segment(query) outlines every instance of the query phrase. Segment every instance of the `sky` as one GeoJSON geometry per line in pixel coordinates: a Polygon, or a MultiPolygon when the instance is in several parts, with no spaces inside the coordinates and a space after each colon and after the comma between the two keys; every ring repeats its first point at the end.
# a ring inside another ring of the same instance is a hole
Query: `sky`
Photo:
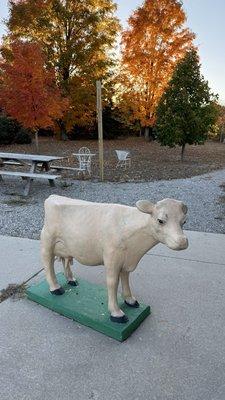
{"type": "MultiPolygon", "coordinates": [[[[199,48],[199,52],[202,66],[202,72],[204,76],[209,82],[210,86],[215,93],[219,94],[219,98],[221,103],[225,104],[225,25],[224,21],[225,11],[225,0],[183,0],[184,8],[187,15],[187,25],[197,36],[195,41],[199,48]]],[[[117,0],[118,7],[117,14],[124,26],[126,26],[126,22],[133,10],[138,6],[142,4],[142,0],[117,0]]],[[[0,0],[0,37],[3,33],[5,28],[1,20],[7,16],[7,0],[0,0]]]]}

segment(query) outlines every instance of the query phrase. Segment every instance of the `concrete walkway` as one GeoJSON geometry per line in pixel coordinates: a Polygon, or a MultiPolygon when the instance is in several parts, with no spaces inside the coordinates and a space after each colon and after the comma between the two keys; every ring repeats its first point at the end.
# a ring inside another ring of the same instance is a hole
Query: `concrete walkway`
{"type": "MultiPolygon", "coordinates": [[[[103,335],[56,314],[25,299],[17,301],[10,299],[0,303],[0,400],[7,400],[134,400],[225,400],[225,235],[199,233],[188,231],[190,245],[189,249],[182,252],[173,252],[162,246],[157,247],[144,257],[132,278],[134,290],[136,297],[152,307],[152,314],[127,341],[120,343],[103,335]]],[[[0,289],[6,288],[9,283],[21,283],[41,268],[39,256],[39,242],[26,239],[0,236],[0,289]]],[[[76,268],[78,275],[91,281],[104,284],[105,280],[103,267],[83,267],[79,265],[76,268]]],[[[35,280],[44,278],[42,273],[35,280]]]]}

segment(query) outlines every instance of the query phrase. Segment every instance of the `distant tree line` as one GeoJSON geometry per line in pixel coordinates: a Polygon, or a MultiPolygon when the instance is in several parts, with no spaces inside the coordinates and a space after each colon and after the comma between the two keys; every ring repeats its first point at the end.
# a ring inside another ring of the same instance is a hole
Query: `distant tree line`
{"type": "MultiPolygon", "coordinates": [[[[103,110],[104,137],[110,139],[123,135],[144,134],[147,140],[154,136],[164,145],[181,145],[183,156],[186,143],[193,144],[203,143],[208,132],[215,123],[218,117],[217,99],[211,92],[200,72],[200,66],[197,51],[193,44],[194,35],[186,26],[186,16],[180,0],[146,0],[133,12],[128,21],[128,28],[122,31],[121,50],[121,58],[115,54],[116,40],[121,29],[119,22],[115,14],[116,6],[113,0],[26,0],[9,0],[9,17],[7,23],[8,33],[4,36],[1,48],[0,75],[0,107],[7,116],[35,135],[38,150],[38,133],[53,132],[58,139],[75,138],[84,135],[93,138],[97,137],[96,110],[96,80],[101,80],[103,88],[103,110]]],[[[0,144],[5,141],[0,138],[0,144]]]]}

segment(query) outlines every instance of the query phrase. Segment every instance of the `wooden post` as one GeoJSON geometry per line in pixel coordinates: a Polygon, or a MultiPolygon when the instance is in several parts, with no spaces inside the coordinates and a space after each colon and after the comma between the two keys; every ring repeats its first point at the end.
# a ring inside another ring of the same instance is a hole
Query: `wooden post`
{"type": "Polygon", "coordinates": [[[104,179],[104,164],[103,137],[103,131],[102,112],[102,96],[101,81],[97,81],[96,83],[97,91],[97,106],[98,126],[98,133],[99,153],[99,160],[100,174],[100,178],[102,182],[104,179]]]}

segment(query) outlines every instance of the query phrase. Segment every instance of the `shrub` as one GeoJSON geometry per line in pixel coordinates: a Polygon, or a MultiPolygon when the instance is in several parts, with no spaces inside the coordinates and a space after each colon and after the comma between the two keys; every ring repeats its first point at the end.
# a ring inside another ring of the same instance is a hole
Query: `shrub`
{"type": "Polygon", "coordinates": [[[12,143],[15,137],[15,130],[16,130],[15,126],[15,122],[12,120],[3,116],[0,116],[0,144],[8,144],[12,143]]]}
{"type": "Polygon", "coordinates": [[[30,144],[32,141],[31,137],[28,133],[26,129],[22,128],[17,132],[15,139],[15,143],[20,144],[30,144]]]}
{"type": "Polygon", "coordinates": [[[0,144],[2,145],[15,144],[13,143],[22,144],[30,144],[32,140],[27,130],[21,127],[16,121],[12,119],[2,115],[1,117],[0,115],[0,144]]]}
{"type": "Polygon", "coordinates": [[[52,137],[54,136],[54,132],[53,129],[49,128],[50,129],[39,129],[38,132],[38,136],[41,137],[52,137]]]}

